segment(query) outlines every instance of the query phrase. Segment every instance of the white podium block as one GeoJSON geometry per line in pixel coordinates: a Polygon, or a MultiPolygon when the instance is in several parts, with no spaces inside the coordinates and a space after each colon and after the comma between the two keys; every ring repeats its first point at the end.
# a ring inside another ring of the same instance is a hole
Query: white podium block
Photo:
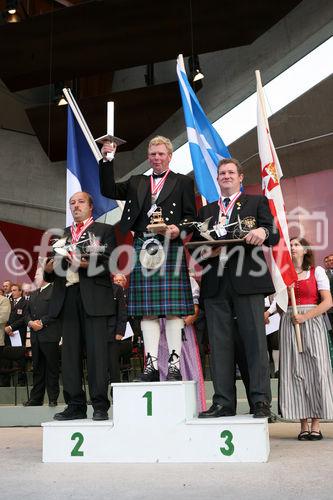
{"type": "Polygon", "coordinates": [[[133,383],[113,384],[113,421],[95,422],[91,420],[79,420],[43,423],[43,462],[119,462],[123,463],[146,462],[264,462],[268,460],[269,452],[268,424],[266,419],[254,419],[249,416],[225,417],[214,419],[198,419],[195,382],[163,382],[159,383],[133,383]]]}
{"type": "Polygon", "coordinates": [[[187,419],[191,419],[197,416],[197,407],[196,382],[192,381],[183,381],[185,382],[119,383],[112,384],[113,390],[114,405],[113,410],[113,419],[116,426],[132,426],[134,417],[137,427],[150,428],[155,425],[159,430],[162,425],[172,425],[183,422],[187,419]]]}
{"type": "Polygon", "coordinates": [[[267,419],[255,419],[251,416],[247,415],[238,415],[240,416],[205,419],[194,419],[186,423],[185,429],[184,444],[178,455],[179,461],[200,462],[267,462],[270,450],[268,426],[267,419]]]}

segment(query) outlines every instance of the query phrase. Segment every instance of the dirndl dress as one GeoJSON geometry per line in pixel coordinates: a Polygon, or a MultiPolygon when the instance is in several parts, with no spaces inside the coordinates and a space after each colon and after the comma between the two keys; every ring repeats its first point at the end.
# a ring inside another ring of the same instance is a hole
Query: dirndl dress
{"type": "Polygon", "coordinates": [[[165,256],[165,260],[159,268],[155,269],[147,269],[143,267],[140,261],[140,253],[145,242],[153,236],[143,236],[141,237],[135,236],[133,244],[135,253],[134,256],[135,261],[133,269],[131,273],[128,297],[128,316],[154,316],[163,317],[171,315],[178,316],[186,316],[194,313],[193,301],[191,289],[183,244],[180,239],[168,240],[161,235],[153,235],[163,246],[165,256]]]}
{"type": "MultiPolygon", "coordinates": [[[[310,319],[301,324],[302,353],[298,352],[294,327],[292,321],[292,308],[288,307],[287,312],[282,315],[280,327],[280,377],[279,406],[283,419],[296,420],[308,418],[318,418],[328,420],[333,419],[333,378],[330,360],[326,325],[322,315],[310,319]]],[[[295,294],[299,313],[304,313],[317,305],[317,285],[313,269],[311,269],[308,278],[297,282],[295,289],[295,294]]]]}

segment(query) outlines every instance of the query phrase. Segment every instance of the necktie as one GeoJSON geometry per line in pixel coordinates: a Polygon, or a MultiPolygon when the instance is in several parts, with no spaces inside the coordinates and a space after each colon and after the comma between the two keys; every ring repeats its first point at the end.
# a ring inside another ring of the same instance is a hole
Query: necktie
{"type": "Polygon", "coordinates": [[[80,222],[76,224],[76,229],[79,230],[83,227],[84,223],[82,222],[80,222]]]}
{"type": "Polygon", "coordinates": [[[230,198],[224,198],[223,203],[225,207],[226,209],[227,207],[228,206],[230,202],[230,198]]]}

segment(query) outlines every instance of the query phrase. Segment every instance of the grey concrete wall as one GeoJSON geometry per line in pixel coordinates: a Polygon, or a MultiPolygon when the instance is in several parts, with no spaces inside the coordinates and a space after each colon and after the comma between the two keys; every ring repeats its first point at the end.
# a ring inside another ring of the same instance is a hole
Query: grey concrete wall
{"type": "Polygon", "coordinates": [[[35,136],[12,132],[0,129],[0,169],[1,173],[0,192],[0,220],[21,224],[32,227],[44,229],[51,227],[63,227],[65,222],[65,193],[66,187],[65,162],[51,163],[44,152],[35,136]]]}

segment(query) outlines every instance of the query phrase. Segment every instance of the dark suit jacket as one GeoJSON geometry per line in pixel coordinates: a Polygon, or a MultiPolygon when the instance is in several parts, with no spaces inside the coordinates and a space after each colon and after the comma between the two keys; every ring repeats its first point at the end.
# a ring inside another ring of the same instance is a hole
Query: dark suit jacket
{"type": "MultiPolygon", "coordinates": [[[[11,326],[13,332],[14,331],[19,330],[23,347],[25,346],[26,334],[26,326],[25,317],[27,305],[27,302],[22,296],[19,301],[14,306],[14,300],[11,304],[11,312],[6,326],[11,326]]],[[[5,340],[6,345],[10,345],[10,340],[7,334],[5,340]]]]}
{"type": "MultiPolygon", "coordinates": [[[[113,227],[109,225],[95,222],[87,229],[100,239],[100,245],[106,245],[106,250],[103,256],[99,257],[97,263],[100,268],[98,273],[92,276],[88,276],[88,269],[79,268],[80,290],[83,305],[86,313],[91,316],[110,316],[115,314],[116,309],[113,292],[113,288],[110,275],[108,258],[115,247],[115,240],[113,227]]],[[[45,281],[54,283],[52,297],[50,303],[49,316],[56,318],[60,315],[63,305],[66,293],[66,277],[57,275],[57,272],[43,274],[45,281]]],[[[67,269],[69,265],[65,259],[62,259],[61,266],[63,271],[67,269]]],[[[64,235],[70,239],[70,228],[65,228],[64,235]]],[[[82,240],[89,236],[84,232],[81,237],[82,240]]]]}
{"type": "Polygon", "coordinates": [[[43,328],[36,332],[30,329],[30,338],[32,343],[39,342],[59,342],[61,335],[61,328],[60,321],[50,317],[49,314],[49,307],[53,289],[53,285],[51,284],[41,291],[38,289],[31,294],[28,303],[26,315],[26,323],[28,324],[30,320],[41,320],[43,324],[43,328]]]}
{"type": "MultiPolygon", "coordinates": [[[[149,220],[147,216],[147,211],[151,208],[150,197],[150,177],[143,175],[135,175],[131,177],[127,181],[119,183],[115,182],[112,162],[100,162],[100,177],[101,193],[105,196],[112,199],[126,200],[126,201],[120,225],[122,233],[125,233],[130,230],[139,231],[145,231],[149,220]]],[[[167,178],[156,202],[156,205],[162,208],[162,214],[167,225],[173,224],[178,225],[182,222],[187,222],[196,218],[196,214],[194,190],[194,184],[192,179],[188,177],[171,171],[167,178]]]]}
{"type": "MultiPolygon", "coordinates": [[[[259,276],[255,276],[260,270],[266,262],[261,248],[255,247],[251,245],[240,245],[239,252],[232,248],[228,248],[228,253],[230,257],[226,264],[228,275],[236,292],[240,294],[246,294],[261,293],[268,295],[275,291],[269,271],[266,267],[264,272],[259,276]],[[244,258],[240,274],[236,271],[244,248],[244,258]]],[[[276,228],[269,208],[267,199],[263,196],[249,195],[242,194],[233,209],[229,223],[236,222],[238,214],[242,220],[244,217],[251,216],[255,217],[257,223],[257,227],[263,227],[269,229],[269,236],[264,245],[271,246],[276,245],[279,240],[279,235],[276,228]]],[[[201,283],[201,298],[213,297],[218,291],[219,278],[218,276],[219,256],[202,262],[202,266],[211,265],[210,270],[203,275],[201,283]]],[[[217,202],[213,202],[201,208],[199,214],[199,220],[203,221],[212,216],[209,226],[211,228],[218,223],[219,211],[219,206],[217,202]]]]}

